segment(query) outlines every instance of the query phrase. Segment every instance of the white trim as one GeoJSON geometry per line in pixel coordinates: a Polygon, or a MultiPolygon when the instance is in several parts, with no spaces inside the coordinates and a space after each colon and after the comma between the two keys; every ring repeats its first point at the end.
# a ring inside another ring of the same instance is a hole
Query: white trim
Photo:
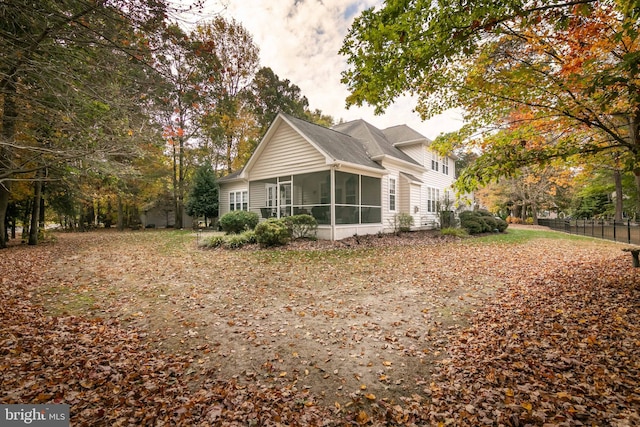
{"type": "Polygon", "coordinates": [[[389,208],[389,212],[398,212],[398,178],[396,175],[388,176],[388,189],[387,200],[389,208]],[[391,196],[393,196],[393,207],[392,209],[391,202],[391,196]],[[393,188],[392,185],[392,180],[393,182],[393,188]]]}

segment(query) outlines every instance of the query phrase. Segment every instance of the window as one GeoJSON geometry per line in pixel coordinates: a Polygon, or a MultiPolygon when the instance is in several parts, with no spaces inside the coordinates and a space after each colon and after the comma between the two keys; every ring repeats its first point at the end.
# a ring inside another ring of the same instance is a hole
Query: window
{"type": "Polygon", "coordinates": [[[439,189],[430,187],[427,187],[427,212],[434,213],[438,211],[438,202],[440,193],[439,189]]]}
{"type": "Polygon", "coordinates": [[[243,210],[248,211],[248,191],[236,191],[234,192],[230,192],[229,195],[230,207],[230,211],[243,210]]]}
{"type": "Polygon", "coordinates": [[[442,173],[446,175],[450,174],[449,173],[449,159],[446,157],[442,159],[442,173]]]}
{"type": "Polygon", "coordinates": [[[437,154],[432,152],[431,155],[431,169],[435,171],[438,171],[439,169],[439,158],[437,154]]]}
{"type": "Polygon", "coordinates": [[[389,178],[389,210],[391,211],[395,211],[396,209],[396,179],[394,178],[389,178]]]}

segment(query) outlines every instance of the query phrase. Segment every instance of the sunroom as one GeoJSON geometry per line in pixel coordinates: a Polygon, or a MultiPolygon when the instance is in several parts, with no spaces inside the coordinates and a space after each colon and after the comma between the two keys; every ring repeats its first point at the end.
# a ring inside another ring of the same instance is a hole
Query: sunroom
{"type": "Polygon", "coordinates": [[[372,228],[382,229],[382,178],[330,169],[316,172],[281,176],[249,182],[249,209],[259,214],[263,219],[272,218],[280,218],[293,215],[304,214],[312,215],[319,224],[318,237],[324,239],[340,239],[357,233],[365,227],[368,235],[372,228]]]}

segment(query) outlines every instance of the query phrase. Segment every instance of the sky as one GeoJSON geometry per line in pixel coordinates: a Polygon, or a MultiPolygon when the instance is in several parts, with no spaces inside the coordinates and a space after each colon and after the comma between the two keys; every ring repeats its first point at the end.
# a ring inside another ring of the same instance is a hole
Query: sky
{"type": "Polygon", "coordinates": [[[347,87],[340,82],[341,72],[347,68],[346,58],[338,53],[352,22],[364,9],[381,5],[382,0],[206,0],[204,9],[205,17],[220,14],[228,20],[232,18],[241,23],[253,36],[254,42],[260,49],[260,66],[270,67],[281,80],[287,79],[300,88],[303,95],[308,98],[310,110],[318,109],[338,120],[348,121],[362,119],[381,129],[400,124],[406,124],[432,140],[441,133],[457,130],[462,124],[461,116],[452,110],[425,122],[413,110],[416,100],[405,96],[388,108],[384,115],[375,116],[373,107],[367,106],[346,108],[347,87]]]}

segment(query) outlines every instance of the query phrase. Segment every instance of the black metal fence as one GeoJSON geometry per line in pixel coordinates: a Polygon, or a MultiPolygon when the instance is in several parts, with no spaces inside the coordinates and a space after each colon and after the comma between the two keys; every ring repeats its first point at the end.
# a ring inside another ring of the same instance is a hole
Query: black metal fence
{"type": "Polygon", "coordinates": [[[555,219],[538,219],[539,225],[546,226],[554,230],[566,232],[572,234],[587,236],[632,244],[640,245],[640,224],[629,221],[615,222],[617,221],[591,220],[577,220],[555,219]]]}

